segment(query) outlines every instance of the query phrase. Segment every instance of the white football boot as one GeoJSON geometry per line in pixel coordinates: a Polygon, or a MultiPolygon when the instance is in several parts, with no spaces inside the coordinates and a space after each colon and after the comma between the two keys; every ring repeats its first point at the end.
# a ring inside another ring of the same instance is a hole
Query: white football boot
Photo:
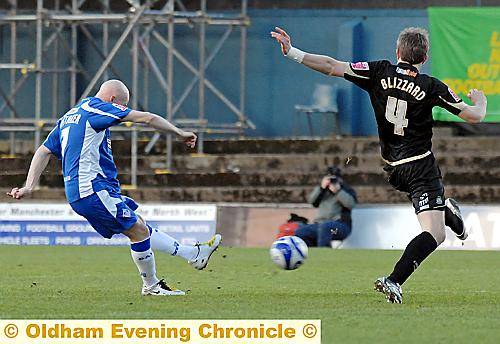
{"type": "Polygon", "coordinates": [[[222,241],[222,237],[220,234],[216,234],[212,239],[207,242],[203,243],[199,243],[195,245],[198,249],[198,253],[196,257],[188,262],[193,267],[198,270],[202,270],[206,267],[211,256],[217,249],[222,241]]]}
{"type": "Polygon", "coordinates": [[[143,286],[141,294],[144,296],[150,295],[155,296],[178,296],[185,295],[184,291],[169,287],[163,279],[156,284],[148,288],[143,286]]]}

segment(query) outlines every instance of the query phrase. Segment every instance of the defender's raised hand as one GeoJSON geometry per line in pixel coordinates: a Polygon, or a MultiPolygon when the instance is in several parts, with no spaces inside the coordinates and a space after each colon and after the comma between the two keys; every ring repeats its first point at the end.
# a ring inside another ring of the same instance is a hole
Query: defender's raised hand
{"type": "Polygon", "coordinates": [[[287,55],[291,48],[292,48],[291,41],[291,40],[288,34],[282,29],[278,27],[275,27],[275,31],[271,31],[271,36],[276,39],[276,41],[280,44],[283,55],[287,55]]]}

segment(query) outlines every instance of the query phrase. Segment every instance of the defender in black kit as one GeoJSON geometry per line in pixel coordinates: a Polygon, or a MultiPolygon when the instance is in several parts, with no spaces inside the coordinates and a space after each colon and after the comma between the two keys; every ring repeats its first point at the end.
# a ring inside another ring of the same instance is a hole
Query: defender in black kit
{"type": "Polygon", "coordinates": [[[312,69],[330,76],[342,77],[368,92],[375,114],[380,142],[382,158],[384,161],[389,183],[398,190],[407,193],[413,205],[423,231],[410,242],[389,276],[376,279],[375,289],[385,294],[388,302],[402,303],[402,285],[416,269],[445,239],[445,225],[450,227],[460,239],[465,240],[468,235],[464,226],[457,202],[451,198],[445,199],[441,173],[431,149],[433,121],[432,110],[434,106],[442,107],[470,123],[477,123],[485,118],[487,101],[483,92],[475,89],[470,90],[468,96],[474,105],[468,105],[445,84],[436,78],[420,73],[421,68],[428,58],[429,42],[427,31],[421,28],[406,28],[399,34],[396,53],[398,61],[396,65],[386,60],[367,62],[343,62],[327,56],[306,53],[292,46],[290,38],[284,30],[277,28],[270,34],[278,41],[285,56],[312,69]]]}

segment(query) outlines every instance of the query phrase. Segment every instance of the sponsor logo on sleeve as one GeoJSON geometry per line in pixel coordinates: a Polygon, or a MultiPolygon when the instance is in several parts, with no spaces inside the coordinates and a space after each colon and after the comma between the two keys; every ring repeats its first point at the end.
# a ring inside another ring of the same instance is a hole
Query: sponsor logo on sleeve
{"type": "Polygon", "coordinates": [[[450,94],[456,102],[459,102],[463,100],[452,90],[452,89],[448,87],[448,90],[450,94]]]}
{"type": "Polygon", "coordinates": [[[369,70],[369,66],[368,62],[357,62],[355,63],[351,63],[351,68],[354,70],[369,70]]]}
{"type": "Polygon", "coordinates": [[[113,106],[123,111],[127,110],[127,107],[126,106],[114,103],[112,103],[113,106]]]}

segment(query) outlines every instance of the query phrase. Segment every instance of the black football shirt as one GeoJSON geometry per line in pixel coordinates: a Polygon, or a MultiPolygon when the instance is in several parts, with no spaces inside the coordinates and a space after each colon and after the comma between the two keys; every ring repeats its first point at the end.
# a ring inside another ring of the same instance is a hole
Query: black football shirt
{"type": "Polygon", "coordinates": [[[420,155],[431,150],[433,121],[432,110],[433,106],[441,106],[457,116],[466,104],[446,85],[438,79],[418,72],[418,68],[406,63],[401,63],[394,65],[385,59],[380,61],[349,63],[344,78],[360,87],[368,92],[375,113],[379,136],[382,156],[386,160],[392,162],[420,155]]]}

